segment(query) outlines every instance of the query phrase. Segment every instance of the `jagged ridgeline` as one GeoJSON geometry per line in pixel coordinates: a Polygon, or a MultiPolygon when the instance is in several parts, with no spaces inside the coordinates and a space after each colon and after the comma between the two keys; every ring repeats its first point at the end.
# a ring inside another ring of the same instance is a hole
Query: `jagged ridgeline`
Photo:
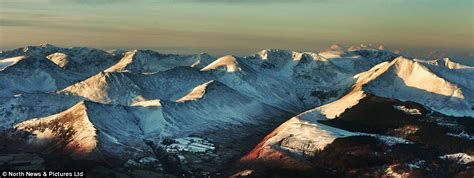
{"type": "MultiPolygon", "coordinates": [[[[294,174],[293,169],[308,174],[348,177],[364,175],[391,176],[404,173],[425,176],[441,173],[428,170],[451,169],[442,173],[446,176],[467,175],[472,169],[474,150],[474,68],[462,65],[448,59],[417,60],[406,57],[385,50],[367,49],[344,50],[337,48],[320,52],[297,52],[282,50],[264,50],[247,57],[232,56],[214,57],[205,53],[190,55],[163,54],[152,50],[110,51],[81,47],[63,48],[50,45],[41,45],[0,52],[0,109],[1,153],[8,158],[12,155],[26,153],[41,157],[45,161],[35,161],[41,166],[61,169],[79,166],[98,175],[107,172],[116,176],[125,175],[131,176],[140,171],[156,176],[189,174],[238,175],[273,176],[272,174],[294,174]],[[343,157],[345,161],[337,162],[335,157],[343,157]],[[356,160],[366,160],[363,164],[356,160]]],[[[0,167],[20,168],[7,161],[2,161],[0,167]]]]}

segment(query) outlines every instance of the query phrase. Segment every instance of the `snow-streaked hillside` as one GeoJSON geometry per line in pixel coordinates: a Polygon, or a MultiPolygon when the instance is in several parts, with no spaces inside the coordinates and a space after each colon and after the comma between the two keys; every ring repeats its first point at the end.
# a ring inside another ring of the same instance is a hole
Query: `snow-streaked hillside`
{"type": "Polygon", "coordinates": [[[92,101],[104,103],[117,103],[126,105],[132,103],[141,99],[140,94],[140,88],[130,79],[126,75],[126,73],[116,73],[102,72],[88,79],[70,86],[61,91],[61,92],[78,96],[80,96],[92,101]]]}
{"type": "Polygon", "coordinates": [[[61,91],[61,92],[83,97],[89,100],[102,103],[110,103],[126,105],[141,101],[158,99],[163,100],[175,100],[185,95],[189,90],[202,83],[208,80],[211,77],[196,70],[190,67],[177,67],[169,70],[150,74],[136,74],[125,72],[102,72],[83,81],[77,83],[61,91]]]}
{"type": "Polygon", "coordinates": [[[225,56],[217,60],[202,70],[213,75],[219,81],[225,84],[231,88],[243,94],[257,99],[262,102],[286,111],[296,113],[327,103],[336,99],[349,89],[354,80],[352,76],[383,61],[387,61],[396,57],[396,55],[387,51],[360,51],[348,52],[332,58],[328,59],[317,53],[305,52],[304,53],[281,50],[268,49],[251,56],[241,58],[233,56],[225,56]],[[219,70],[223,68],[226,70],[219,70]]]}
{"type": "Polygon", "coordinates": [[[177,102],[169,101],[158,101],[154,100],[137,102],[133,106],[111,105],[85,101],[81,102],[62,112],[48,117],[24,121],[14,127],[18,130],[31,133],[35,136],[29,141],[35,143],[53,139],[59,144],[63,144],[68,151],[72,151],[73,155],[79,154],[94,155],[98,148],[100,153],[109,156],[119,155],[124,156],[141,153],[148,149],[142,139],[147,139],[158,143],[164,138],[171,138],[191,134],[209,134],[208,132],[223,129],[230,129],[235,126],[241,126],[245,124],[254,124],[264,122],[277,116],[285,114],[284,112],[253,100],[239,93],[216,81],[209,81],[193,89],[185,98],[189,98],[198,91],[202,92],[202,96],[187,100],[182,100],[177,102]],[[57,129],[58,123],[62,123],[61,129],[57,129]],[[87,143],[81,143],[86,138],[87,143]]]}
{"type": "Polygon", "coordinates": [[[30,57],[25,57],[0,72],[0,80],[2,81],[0,84],[0,96],[12,96],[16,94],[27,93],[50,92],[66,87],[76,81],[80,79],[80,77],[70,72],[63,70],[50,61],[38,57],[28,56],[30,57]]]}
{"type": "Polygon", "coordinates": [[[63,48],[45,44],[38,46],[29,46],[10,51],[2,51],[0,54],[0,77],[2,82],[0,84],[0,96],[10,96],[21,93],[26,93],[49,92],[62,89],[76,82],[91,76],[109,67],[117,62],[117,57],[111,54],[101,50],[90,48],[79,47],[63,48]]]}
{"type": "Polygon", "coordinates": [[[0,59],[5,58],[21,56],[26,56],[49,60],[64,70],[68,71],[73,73],[81,78],[88,77],[97,73],[109,67],[117,62],[122,56],[118,53],[112,54],[102,50],[91,48],[83,47],[79,47],[63,48],[55,46],[48,44],[44,44],[37,46],[29,46],[10,51],[3,51],[0,54],[0,59]]]}
{"type": "Polygon", "coordinates": [[[218,68],[223,67],[225,71],[230,72],[235,72],[240,70],[240,68],[236,58],[234,56],[228,55],[226,56],[225,56],[216,60],[207,66],[202,69],[202,71],[205,71],[214,70],[218,68]]]}
{"type": "Polygon", "coordinates": [[[84,156],[92,160],[94,155],[99,153],[109,155],[119,154],[123,156],[127,156],[135,154],[139,154],[149,148],[141,141],[143,138],[143,131],[139,128],[137,118],[123,106],[106,105],[85,101],[77,104],[65,111],[48,117],[29,120],[16,125],[15,128],[20,131],[29,132],[33,134],[30,142],[37,146],[53,144],[58,145],[58,151],[62,151],[71,152],[72,155],[77,157],[84,156]]]}
{"type": "Polygon", "coordinates": [[[328,150],[352,141],[374,144],[382,150],[397,150],[401,144],[411,148],[423,145],[435,152],[436,156],[469,151],[439,146],[439,140],[432,141],[425,133],[432,133],[442,140],[463,144],[470,148],[472,132],[469,119],[474,118],[474,68],[459,64],[448,58],[429,61],[408,58],[385,50],[335,48],[319,52],[301,52],[273,49],[262,50],[252,55],[243,57],[228,55],[216,58],[205,53],[190,55],[164,54],[149,50],[103,50],[81,47],[62,48],[50,45],[41,45],[0,52],[0,132],[19,140],[25,139],[36,148],[43,148],[50,153],[65,153],[73,155],[75,159],[93,159],[99,163],[104,156],[126,167],[149,169],[147,161],[159,164],[169,170],[179,169],[183,172],[209,172],[230,168],[226,167],[244,155],[240,162],[268,163],[307,168],[318,154],[323,152],[327,155],[328,150]]]}
{"type": "Polygon", "coordinates": [[[8,67],[13,65],[19,61],[20,61],[26,57],[24,56],[16,56],[18,57],[13,57],[4,59],[0,59],[0,71],[1,71],[7,68],[8,67]]]}
{"type": "Polygon", "coordinates": [[[465,78],[461,81],[451,78],[452,82],[442,76],[451,74],[451,70],[438,71],[442,75],[438,75],[422,64],[415,61],[400,57],[385,66],[382,66],[377,72],[381,74],[373,80],[364,85],[361,89],[367,92],[378,96],[419,103],[433,110],[446,115],[462,117],[465,116],[470,117],[474,117],[474,107],[473,98],[472,88],[459,84],[462,83],[474,83],[474,78],[465,78]]]}
{"type": "MultiPolygon", "coordinates": [[[[328,104],[315,109],[315,112],[320,113],[325,117],[331,119],[336,117],[347,109],[357,104],[359,100],[365,97],[367,93],[382,97],[392,98],[404,101],[411,101],[419,103],[435,111],[448,115],[463,117],[462,116],[474,117],[472,98],[472,89],[461,84],[466,83],[472,83],[474,80],[469,78],[462,78],[451,82],[441,76],[444,75],[448,76],[455,75],[460,71],[453,71],[445,68],[438,71],[441,75],[436,74],[422,63],[401,57],[390,62],[385,62],[378,65],[366,72],[361,73],[355,76],[357,79],[356,83],[352,86],[352,90],[340,99],[328,104]]],[[[466,75],[464,72],[461,76],[466,75]]]]}
{"type": "Polygon", "coordinates": [[[116,64],[112,66],[105,71],[109,72],[113,72],[126,71],[134,73],[154,73],[168,70],[174,68],[174,67],[185,66],[200,68],[212,62],[215,58],[205,53],[200,54],[196,55],[188,55],[184,56],[178,55],[173,55],[157,53],[157,52],[149,50],[133,50],[125,53],[123,58],[116,64]]]}
{"type": "Polygon", "coordinates": [[[265,138],[247,155],[241,159],[242,162],[251,161],[276,161],[282,164],[293,164],[291,156],[287,156],[286,152],[290,152],[296,155],[310,155],[314,154],[318,151],[323,149],[337,138],[357,135],[357,134],[318,123],[314,120],[303,120],[297,116],[289,120],[277,128],[265,138]]]}
{"type": "Polygon", "coordinates": [[[0,118],[2,118],[2,121],[0,125],[0,132],[10,128],[15,124],[23,121],[27,119],[38,117],[44,117],[58,113],[67,109],[77,103],[81,98],[66,95],[51,93],[37,93],[35,94],[21,94],[9,97],[0,97],[0,118]]]}
{"type": "MultiPolygon", "coordinates": [[[[371,69],[354,76],[356,80],[354,84],[348,92],[338,100],[305,112],[289,120],[277,128],[264,139],[254,150],[241,160],[242,162],[255,161],[274,161],[288,165],[295,159],[295,155],[301,155],[301,153],[308,155],[315,154],[333,141],[338,138],[357,135],[361,133],[350,132],[329,126],[319,122],[320,120],[333,119],[337,120],[339,116],[351,108],[360,105],[360,101],[369,96],[375,96],[392,99],[400,101],[409,101],[417,103],[435,112],[450,116],[465,117],[474,118],[473,103],[470,103],[472,94],[471,88],[458,84],[463,84],[473,82],[471,78],[461,78],[457,80],[451,77],[453,83],[442,77],[445,76],[452,76],[461,71],[457,71],[451,68],[438,68],[440,75],[435,74],[426,65],[433,65],[433,62],[420,62],[402,57],[398,57],[392,61],[382,62],[371,69]]],[[[408,114],[412,114],[412,112],[408,112],[398,109],[408,114]]],[[[449,64],[452,66],[461,66],[459,65],[449,64]]],[[[462,67],[466,70],[470,67],[462,67]]],[[[470,71],[462,71],[463,74],[470,71]]],[[[371,112],[379,112],[375,110],[371,112]]]]}
{"type": "Polygon", "coordinates": [[[263,121],[267,119],[271,119],[276,116],[285,114],[286,113],[268,105],[259,102],[232,89],[218,81],[209,81],[195,88],[187,95],[176,102],[168,102],[162,101],[163,110],[165,117],[173,118],[172,123],[181,132],[206,131],[215,130],[219,128],[228,128],[234,125],[242,125],[256,123],[263,121]]]}

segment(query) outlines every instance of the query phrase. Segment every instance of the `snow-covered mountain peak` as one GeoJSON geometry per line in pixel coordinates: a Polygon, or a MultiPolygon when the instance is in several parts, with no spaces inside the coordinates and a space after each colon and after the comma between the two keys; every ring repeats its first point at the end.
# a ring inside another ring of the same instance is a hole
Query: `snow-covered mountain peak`
{"type": "Polygon", "coordinates": [[[215,70],[219,68],[223,67],[225,71],[230,72],[236,72],[241,70],[241,69],[237,60],[236,57],[235,57],[231,55],[226,55],[228,56],[224,56],[216,60],[207,66],[201,69],[201,71],[206,71],[215,70]]]}
{"type": "Polygon", "coordinates": [[[370,59],[381,59],[385,60],[385,61],[394,59],[400,56],[401,55],[391,52],[392,51],[373,49],[362,49],[358,50],[355,50],[346,52],[344,56],[359,56],[363,58],[370,59]]]}
{"type": "MultiPolygon", "coordinates": [[[[27,46],[23,48],[19,48],[19,49],[12,51],[15,53],[22,53],[25,55],[31,56],[35,56],[44,57],[55,52],[57,52],[61,50],[62,49],[53,45],[47,44],[40,44],[42,45],[34,46],[27,46]]],[[[14,53],[13,55],[15,55],[14,53]]]]}
{"type": "Polygon", "coordinates": [[[287,154],[289,152],[300,155],[311,155],[320,150],[324,149],[325,146],[333,142],[337,138],[357,135],[354,133],[315,122],[305,120],[295,116],[281,125],[266,137],[249,154],[241,159],[241,161],[253,161],[257,160],[264,161],[272,161],[285,162],[285,164],[291,165],[292,163],[287,154]]]}
{"type": "MultiPolygon", "coordinates": [[[[177,159],[173,164],[178,164],[187,170],[193,163],[199,169],[214,163],[201,164],[209,160],[225,163],[242,154],[242,150],[250,150],[264,135],[275,129],[272,133],[265,138],[247,158],[251,161],[260,159],[274,161],[282,160],[287,165],[308,161],[299,158],[312,158],[331,149],[345,147],[345,141],[372,139],[364,137],[395,136],[418,143],[405,136],[411,132],[418,134],[428,131],[426,127],[445,128],[436,122],[444,122],[454,125],[467,126],[464,121],[474,117],[474,68],[459,64],[449,59],[426,61],[412,59],[381,49],[356,49],[348,51],[336,46],[329,50],[315,53],[268,49],[247,57],[225,56],[217,59],[205,53],[190,55],[162,54],[151,50],[107,51],[90,48],[62,48],[46,45],[15,49],[0,54],[0,120],[4,118],[0,128],[6,132],[17,132],[21,138],[38,144],[55,145],[53,151],[71,151],[75,154],[106,153],[111,158],[126,162],[157,156],[157,150],[177,159]],[[196,154],[185,149],[200,146],[198,142],[211,144],[213,148],[196,154]],[[372,121],[381,121],[381,128],[374,126],[374,130],[388,132],[382,133],[354,129],[368,129],[372,121]],[[196,138],[205,142],[193,140],[182,142],[182,138],[196,138]]],[[[439,137],[456,137],[461,140],[471,135],[465,128],[453,126],[453,130],[443,131],[439,137]]],[[[165,158],[163,164],[169,164],[165,158]]]]}
{"type": "Polygon", "coordinates": [[[395,85],[404,85],[408,87],[414,88],[436,94],[444,96],[449,96],[461,99],[464,99],[464,97],[460,91],[460,88],[456,85],[447,81],[439,76],[438,76],[432,72],[426,67],[420,63],[403,57],[399,57],[391,62],[387,71],[391,69],[393,73],[383,73],[387,76],[381,76],[380,79],[387,80],[389,76],[392,81],[393,77],[397,77],[395,85]],[[402,83],[396,82],[401,81],[402,83]]]}
{"type": "Polygon", "coordinates": [[[224,84],[218,81],[214,80],[209,81],[197,86],[188,93],[188,94],[177,100],[177,102],[182,102],[193,101],[201,99],[206,98],[218,99],[220,96],[224,96],[229,97],[234,95],[238,95],[240,97],[244,97],[240,93],[230,88],[224,84]]]}
{"type": "Polygon", "coordinates": [[[39,47],[46,48],[59,48],[57,46],[50,44],[46,43],[42,43],[38,45],[39,47]]]}
{"type": "Polygon", "coordinates": [[[153,51],[145,50],[140,50],[136,49],[125,53],[124,52],[123,58],[116,64],[107,69],[106,72],[112,72],[121,71],[125,71],[127,66],[131,64],[134,60],[138,60],[134,62],[142,63],[144,62],[139,60],[143,60],[147,57],[151,59],[151,55],[155,53],[153,51]],[[142,56],[144,56],[147,55],[146,57],[141,57],[142,56]]]}
{"type": "Polygon", "coordinates": [[[24,47],[24,50],[25,52],[28,51],[41,49],[44,50],[55,50],[61,48],[51,44],[41,44],[37,46],[28,46],[24,47]]]}
{"type": "Polygon", "coordinates": [[[65,68],[66,66],[69,62],[68,56],[67,55],[63,53],[57,52],[58,53],[54,53],[47,56],[46,58],[50,60],[57,65],[62,68],[65,68]]]}
{"type": "Polygon", "coordinates": [[[188,55],[162,54],[155,51],[149,50],[145,50],[137,49],[125,53],[123,58],[116,64],[106,70],[108,72],[117,72],[126,71],[134,73],[140,73],[147,74],[159,72],[168,70],[176,67],[183,66],[187,66],[199,68],[203,67],[207,65],[212,62],[215,58],[207,54],[188,55]]]}
{"type": "Polygon", "coordinates": [[[196,100],[199,99],[203,97],[209,84],[213,83],[214,81],[215,80],[210,80],[212,81],[207,82],[196,87],[190,92],[185,96],[177,100],[177,102],[184,102],[192,100],[196,100]]]}
{"type": "Polygon", "coordinates": [[[316,59],[315,55],[316,56],[318,56],[314,53],[308,52],[301,52],[293,51],[278,49],[266,49],[259,52],[252,57],[266,61],[264,60],[278,60],[276,61],[283,60],[288,60],[299,61],[305,57],[303,56],[310,56],[316,59]]]}
{"type": "MultiPolygon", "coordinates": [[[[160,119],[155,113],[160,111],[155,107],[152,109],[143,106],[137,107],[131,106],[111,105],[103,104],[87,101],[81,101],[67,110],[48,117],[32,119],[18,124],[13,127],[18,131],[26,132],[32,134],[28,141],[39,146],[57,145],[52,151],[64,152],[83,159],[97,159],[97,155],[106,156],[110,154],[115,155],[119,154],[126,157],[131,155],[135,156],[143,153],[142,149],[148,149],[143,142],[143,131],[141,127],[143,120],[156,120],[160,119]]],[[[160,124],[147,126],[149,128],[161,128],[160,124]]],[[[163,120],[157,123],[163,124],[163,120]]]]}
{"type": "MultiPolygon", "coordinates": [[[[399,57],[390,62],[384,62],[377,65],[368,71],[362,73],[355,76],[357,79],[350,92],[338,100],[318,108],[316,113],[321,113],[327,118],[335,118],[347,109],[357,104],[361,99],[365,97],[367,93],[381,97],[391,98],[403,101],[410,101],[422,104],[426,107],[446,115],[457,116],[463,116],[474,117],[474,112],[472,109],[472,98],[465,98],[473,96],[470,90],[459,86],[434,73],[420,62],[402,57],[399,57]]],[[[456,72],[446,68],[445,73],[456,72]]]]}
{"type": "MultiPolygon", "coordinates": [[[[168,67],[163,65],[165,65],[164,60],[170,57],[181,57],[177,55],[170,55],[162,54],[152,50],[140,49],[135,49],[128,52],[124,53],[123,58],[116,64],[105,71],[110,72],[114,72],[127,71],[137,73],[152,73],[167,70],[173,67],[166,68],[168,67]]],[[[172,61],[178,63],[180,61],[172,61]]],[[[179,64],[175,66],[180,66],[179,64]]]]}
{"type": "Polygon", "coordinates": [[[33,142],[39,145],[48,144],[49,142],[53,142],[61,140],[67,140],[64,150],[71,151],[73,155],[80,156],[86,156],[95,150],[97,143],[97,138],[96,129],[93,124],[89,119],[88,108],[87,106],[89,102],[83,101],[65,111],[48,117],[29,120],[16,125],[14,128],[20,131],[30,132],[35,136],[32,141],[33,142]]]}
{"type": "Polygon", "coordinates": [[[430,64],[432,65],[445,67],[451,69],[469,69],[474,70],[474,67],[463,65],[451,60],[452,59],[447,58],[443,58],[441,59],[431,60],[427,61],[421,60],[416,60],[419,62],[430,64]]]}
{"type": "Polygon", "coordinates": [[[290,59],[293,57],[293,53],[296,53],[291,51],[286,50],[276,49],[266,49],[261,51],[256,54],[257,56],[264,60],[271,59],[279,58],[290,59]]]}
{"type": "Polygon", "coordinates": [[[61,91],[61,92],[83,97],[95,102],[104,103],[120,103],[125,104],[140,99],[140,89],[130,78],[126,76],[126,73],[118,72],[100,72],[100,73],[85,80],[77,83],[68,87],[61,91]]]}

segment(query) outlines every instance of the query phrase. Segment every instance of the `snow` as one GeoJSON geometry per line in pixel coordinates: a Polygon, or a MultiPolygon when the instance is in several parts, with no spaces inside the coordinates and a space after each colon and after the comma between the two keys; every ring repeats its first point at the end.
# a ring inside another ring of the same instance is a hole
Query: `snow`
{"type": "Polygon", "coordinates": [[[0,58],[4,58],[1,63],[0,78],[1,81],[0,86],[0,96],[9,96],[20,93],[26,93],[49,92],[62,89],[76,82],[84,79],[96,74],[116,62],[116,59],[110,54],[101,50],[90,48],[80,48],[76,47],[70,48],[61,48],[50,45],[42,45],[38,46],[30,46],[0,53],[0,58]],[[10,57],[17,57],[20,56],[26,56],[22,59],[15,62],[11,61],[10,57]]]}
{"type": "MultiPolygon", "coordinates": [[[[64,144],[67,150],[72,151],[72,156],[79,156],[86,158],[97,153],[109,155],[120,155],[126,158],[132,156],[142,155],[150,151],[148,146],[145,145],[143,141],[145,132],[149,132],[151,129],[144,127],[142,128],[138,125],[147,125],[142,122],[151,123],[142,120],[158,119],[154,113],[149,111],[157,111],[153,108],[133,107],[128,107],[116,105],[107,105],[85,101],[83,101],[60,113],[48,117],[32,119],[15,125],[15,129],[32,133],[35,136],[29,139],[31,143],[42,144],[52,141],[57,142],[49,144],[64,144]],[[137,119],[136,115],[143,116],[137,119]]],[[[155,122],[155,124],[160,123],[159,125],[148,125],[151,127],[159,127],[163,122],[155,122]]]]}
{"type": "Polygon", "coordinates": [[[398,144],[412,144],[412,142],[402,138],[382,135],[357,132],[351,132],[326,125],[318,122],[315,118],[306,116],[311,113],[306,112],[291,119],[282,124],[266,137],[252,152],[258,152],[258,157],[254,159],[270,159],[275,152],[281,150],[285,150],[290,153],[302,156],[305,155],[314,155],[317,151],[322,150],[329,144],[331,144],[335,139],[340,138],[354,136],[370,136],[378,139],[384,143],[390,146],[398,144]]]}
{"type": "Polygon", "coordinates": [[[0,92],[0,96],[10,96],[21,93],[29,93],[44,92],[53,91],[58,88],[58,84],[56,79],[51,74],[46,71],[39,69],[31,69],[28,74],[23,74],[17,75],[6,72],[4,73],[0,73],[0,80],[3,80],[0,84],[1,91],[0,92]]]}
{"type": "Polygon", "coordinates": [[[314,111],[318,111],[322,114],[327,118],[329,119],[333,119],[337,117],[347,109],[352,107],[358,104],[360,100],[366,96],[366,94],[360,91],[356,91],[358,92],[352,92],[338,100],[335,101],[329,104],[321,106],[321,107],[315,109],[314,111]]]}
{"type": "Polygon", "coordinates": [[[328,51],[319,52],[318,55],[319,55],[323,58],[326,59],[330,59],[341,58],[343,54],[344,53],[340,51],[330,50],[328,51]]]}
{"type": "MultiPolygon", "coordinates": [[[[284,114],[283,112],[264,104],[254,101],[250,98],[235,91],[217,81],[206,81],[207,86],[203,96],[194,100],[189,100],[185,102],[178,102],[158,100],[145,100],[132,103],[136,106],[128,106],[101,104],[87,101],[82,102],[73,107],[75,110],[69,109],[57,115],[52,116],[55,122],[65,119],[68,115],[76,113],[83,112],[97,130],[98,145],[96,146],[103,154],[122,155],[126,156],[132,154],[131,150],[136,150],[137,154],[145,154],[148,147],[144,144],[143,139],[148,139],[158,143],[164,138],[180,135],[188,135],[194,133],[201,133],[211,131],[218,128],[231,128],[232,125],[240,125],[244,123],[257,123],[262,120],[272,118],[284,114]]],[[[184,146],[177,146],[185,150],[201,152],[211,149],[207,144],[199,143],[191,143],[184,146]]],[[[33,140],[40,140],[42,134],[47,134],[38,127],[34,127],[37,123],[26,123],[34,128],[28,131],[38,136],[33,140]]],[[[63,138],[65,133],[54,133],[55,137],[63,138]]],[[[54,124],[47,124],[44,128],[53,128],[54,124]]],[[[71,142],[81,142],[72,137],[71,142]]],[[[71,128],[81,130],[80,128],[73,127],[71,128]]],[[[65,125],[68,129],[70,124],[65,125]]]]}
{"type": "Polygon", "coordinates": [[[116,64],[105,70],[107,72],[124,72],[139,73],[150,74],[165,71],[176,67],[183,66],[190,66],[200,68],[208,64],[216,58],[204,53],[193,55],[181,55],[163,54],[149,50],[145,50],[137,49],[125,53],[123,58],[116,64]]]}
{"type": "MultiPolygon", "coordinates": [[[[445,115],[474,117],[474,112],[471,108],[472,104],[468,102],[471,100],[471,98],[467,99],[464,98],[473,96],[470,90],[466,90],[459,86],[440,77],[432,72],[426,67],[418,62],[401,57],[399,57],[383,68],[385,72],[367,84],[363,90],[378,96],[392,98],[404,101],[412,101],[423,105],[431,109],[439,112],[445,115]]],[[[449,69],[443,72],[450,72],[449,69]]]]}
{"type": "Polygon", "coordinates": [[[167,146],[166,147],[166,151],[170,153],[174,153],[183,152],[181,151],[187,152],[202,153],[214,150],[216,148],[213,144],[206,140],[198,137],[180,137],[182,138],[177,138],[173,140],[177,142],[167,146]]]}
{"type": "Polygon", "coordinates": [[[239,66],[239,64],[234,56],[228,55],[227,55],[216,60],[207,66],[200,70],[205,71],[207,71],[216,69],[220,67],[225,67],[225,70],[228,72],[235,72],[241,70],[239,66]]]}
{"type": "Polygon", "coordinates": [[[474,162],[474,156],[464,153],[456,153],[454,154],[450,154],[444,155],[439,157],[440,159],[454,161],[458,163],[459,164],[468,164],[472,162],[474,162]]]}
{"type": "Polygon", "coordinates": [[[66,66],[69,62],[68,56],[66,54],[62,53],[57,52],[59,53],[54,53],[47,56],[46,58],[47,58],[53,62],[57,65],[62,68],[65,68],[66,66]]]}
{"type": "Polygon", "coordinates": [[[55,68],[54,64],[48,64],[47,61],[41,59],[30,57],[26,57],[14,64],[6,68],[0,72],[0,96],[10,96],[21,93],[29,93],[55,91],[60,85],[64,85],[68,77],[65,73],[58,68],[55,68]]]}
{"type": "Polygon", "coordinates": [[[148,138],[157,139],[156,137],[160,138],[166,136],[167,133],[164,133],[166,127],[169,127],[168,121],[166,120],[162,110],[161,105],[150,105],[148,106],[136,107],[132,107],[127,109],[128,112],[133,114],[138,121],[137,122],[138,127],[140,128],[144,135],[144,137],[148,138]]]}
{"type": "Polygon", "coordinates": [[[387,145],[391,146],[399,144],[413,144],[413,142],[407,140],[399,137],[390,136],[374,134],[360,133],[359,134],[361,135],[370,136],[374,137],[378,139],[387,145]]]}
{"type": "Polygon", "coordinates": [[[314,110],[310,112],[316,111],[320,113],[330,120],[337,117],[347,109],[358,104],[360,100],[366,96],[366,93],[361,90],[363,85],[367,84],[369,82],[380,75],[382,72],[384,67],[390,63],[384,62],[375,66],[371,69],[369,71],[363,72],[354,76],[356,79],[355,83],[352,87],[352,91],[347,94],[341,98],[333,102],[314,109],[314,110]]]}
{"type": "Polygon", "coordinates": [[[461,138],[469,140],[474,140],[474,135],[472,135],[464,131],[461,131],[463,132],[457,134],[453,133],[447,133],[447,135],[461,138]]]}
{"type": "MultiPolygon", "coordinates": [[[[297,115],[280,126],[264,139],[258,149],[261,157],[270,156],[277,150],[300,155],[314,154],[338,138],[361,135],[374,137],[389,145],[412,143],[403,138],[347,131],[322,124],[317,120],[335,119],[346,110],[358,104],[360,100],[369,95],[419,103],[428,109],[447,115],[473,117],[474,93],[473,68],[461,65],[447,59],[426,62],[399,57],[391,52],[358,48],[350,51],[343,51],[339,48],[317,53],[268,49],[251,56],[241,58],[229,55],[216,59],[204,53],[196,55],[181,55],[163,54],[149,50],[115,51],[107,52],[90,48],[61,48],[49,45],[41,45],[22,48],[0,54],[0,116],[3,120],[0,129],[6,129],[15,124],[17,129],[33,133],[32,143],[44,143],[58,138],[78,154],[89,154],[98,150],[106,154],[138,157],[151,152],[149,146],[144,143],[144,138],[158,144],[165,138],[176,139],[168,151],[204,153],[214,150],[218,147],[204,137],[190,137],[196,133],[221,134],[220,129],[233,129],[239,126],[255,125],[282,118],[290,113],[297,115]],[[63,132],[70,129],[75,132],[63,132]]],[[[421,111],[403,106],[393,106],[404,113],[419,115],[421,111]]],[[[465,138],[472,137],[464,132],[450,135],[465,138]]],[[[404,133],[416,132],[417,128],[405,128],[404,133]]]]}
{"type": "Polygon", "coordinates": [[[61,91],[61,92],[83,97],[91,101],[106,103],[128,105],[135,105],[133,104],[152,100],[176,100],[184,96],[192,89],[201,83],[209,81],[209,75],[200,72],[199,70],[188,67],[177,67],[172,69],[152,74],[135,74],[127,72],[102,72],[83,81],[77,83],[61,91]]]}
{"type": "Polygon", "coordinates": [[[9,128],[13,125],[28,119],[39,117],[44,117],[52,115],[68,109],[79,101],[79,98],[71,96],[52,93],[40,93],[36,94],[20,94],[15,96],[7,97],[0,97],[0,118],[2,118],[2,122],[0,122],[0,131],[2,131],[9,128]]]}
{"type": "Polygon", "coordinates": [[[60,92],[65,93],[83,97],[89,99],[87,100],[103,103],[113,103],[130,104],[137,100],[141,98],[140,93],[140,87],[135,84],[125,73],[114,73],[102,72],[85,80],[70,86],[60,92]]]}
{"type": "Polygon", "coordinates": [[[195,100],[199,99],[203,97],[206,91],[206,89],[210,83],[215,82],[212,80],[208,82],[207,82],[196,87],[189,93],[183,97],[177,100],[177,102],[184,102],[188,101],[195,100]]]}
{"type": "Polygon", "coordinates": [[[402,127],[400,127],[394,130],[397,134],[398,135],[399,135],[405,138],[410,135],[415,134],[420,128],[418,126],[414,125],[406,125],[402,127]]]}
{"type": "Polygon", "coordinates": [[[231,177],[246,177],[252,175],[252,173],[255,171],[248,169],[244,170],[243,170],[232,175],[231,177]]]}
{"type": "Polygon", "coordinates": [[[408,166],[411,170],[416,169],[421,169],[426,163],[426,161],[424,160],[418,160],[416,161],[415,161],[411,163],[407,164],[408,166]]]}
{"type": "Polygon", "coordinates": [[[131,104],[133,106],[146,106],[144,107],[149,106],[161,106],[160,100],[158,99],[154,100],[148,100],[138,101],[131,104]]]}
{"type": "Polygon", "coordinates": [[[19,56],[17,57],[8,58],[4,59],[0,59],[0,71],[2,71],[6,68],[13,65],[19,61],[25,58],[25,56],[19,56]]]}
{"type": "Polygon", "coordinates": [[[448,58],[442,58],[444,59],[428,60],[430,61],[422,60],[416,60],[417,62],[424,63],[432,65],[445,67],[449,69],[474,69],[474,67],[464,65],[457,63],[453,61],[448,58]]]}
{"type": "Polygon", "coordinates": [[[394,106],[395,109],[402,111],[407,114],[414,115],[420,115],[423,113],[419,112],[421,111],[415,108],[408,108],[405,106],[394,106]]]}
{"type": "Polygon", "coordinates": [[[214,130],[220,128],[226,128],[231,125],[241,125],[245,123],[255,123],[261,120],[268,119],[285,113],[272,107],[254,100],[251,98],[246,96],[218,81],[208,81],[192,90],[191,93],[198,91],[204,93],[201,97],[183,102],[162,101],[163,112],[165,116],[169,116],[173,119],[170,122],[176,127],[174,132],[183,134],[187,133],[214,130]],[[204,85],[206,90],[202,90],[204,85]]]}
{"type": "Polygon", "coordinates": [[[324,149],[326,145],[330,144],[337,138],[352,136],[358,135],[357,134],[315,122],[308,121],[295,117],[284,123],[284,124],[275,130],[279,130],[278,131],[275,136],[267,140],[263,145],[277,145],[282,148],[286,149],[299,154],[304,153],[308,154],[315,153],[316,151],[324,149]]]}
{"type": "Polygon", "coordinates": [[[96,136],[96,130],[94,126],[90,121],[87,115],[85,106],[81,103],[62,113],[39,119],[34,119],[23,122],[15,126],[16,129],[23,131],[30,132],[35,135],[35,138],[30,141],[39,144],[43,144],[55,138],[70,140],[65,146],[73,151],[75,155],[86,155],[90,153],[95,149],[97,144],[96,136]],[[60,129],[51,130],[50,125],[62,128],[60,129]]]}
{"type": "MultiPolygon", "coordinates": [[[[355,105],[368,94],[405,101],[412,101],[423,105],[431,109],[447,115],[456,116],[463,116],[474,117],[474,112],[471,108],[470,99],[465,99],[465,96],[473,96],[470,90],[464,90],[457,85],[449,82],[433,73],[426,67],[415,61],[401,57],[389,62],[384,62],[377,65],[368,71],[359,74],[354,76],[357,80],[353,86],[351,91],[340,99],[333,102],[314,109],[326,118],[332,119],[338,116],[347,109],[355,105]]],[[[398,108],[411,114],[417,114],[417,111],[398,108]]]]}

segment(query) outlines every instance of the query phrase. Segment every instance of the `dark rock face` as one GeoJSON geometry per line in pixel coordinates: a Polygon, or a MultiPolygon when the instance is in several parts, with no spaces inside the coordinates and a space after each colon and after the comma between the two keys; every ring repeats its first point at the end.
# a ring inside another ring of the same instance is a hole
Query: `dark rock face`
{"type": "Polygon", "coordinates": [[[387,145],[377,138],[369,136],[354,136],[337,139],[323,149],[311,155],[300,155],[300,162],[305,162],[309,167],[302,169],[289,169],[269,164],[239,168],[237,172],[241,170],[249,169],[253,171],[251,176],[258,177],[271,177],[275,176],[294,177],[305,177],[309,175],[317,177],[374,177],[397,176],[432,177],[462,177],[474,175],[473,162],[463,163],[462,158],[448,159],[442,157],[446,155],[461,153],[469,155],[474,155],[474,140],[469,137],[473,132],[473,122],[471,118],[459,118],[446,116],[435,112],[431,112],[419,104],[411,102],[404,102],[392,99],[369,95],[354,106],[344,111],[339,117],[329,120],[319,120],[320,123],[354,132],[393,136],[409,140],[412,144],[403,144],[387,145]]]}

